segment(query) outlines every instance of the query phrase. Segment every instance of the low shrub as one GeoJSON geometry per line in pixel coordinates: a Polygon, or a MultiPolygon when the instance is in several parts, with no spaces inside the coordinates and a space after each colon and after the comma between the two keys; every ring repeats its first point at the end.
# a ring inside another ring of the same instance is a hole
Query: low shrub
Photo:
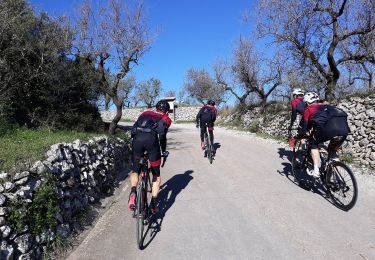
{"type": "Polygon", "coordinates": [[[15,201],[11,203],[11,210],[9,218],[10,223],[12,228],[18,232],[21,232],[25,226],[28,226],[31,233],[35,235],[41,234],[45,229],[55,229],[57,222],[55,218],[58,208],[58,199],[56,193],[56,185],[54,181],[51,176],[48,176],[47,180],[38,187],[35,192],[33,198],[32,202],[27,204],[19,201],[15,201]]]}

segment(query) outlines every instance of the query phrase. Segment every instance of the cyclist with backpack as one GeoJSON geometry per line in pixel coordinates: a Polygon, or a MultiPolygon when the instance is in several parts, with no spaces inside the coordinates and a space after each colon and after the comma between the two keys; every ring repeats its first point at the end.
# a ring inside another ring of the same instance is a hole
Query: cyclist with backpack
{"type": "Polygon", "coordinates": [[[293,96],[293,100],[291,102],[292,111],[291,114],[291,120],[288,130],[289,135],[290,135],[292,128],[293,125],[297,117],[297,113],[301,115],[303,115],[305,108],[305,102],[303,101],[304,93],[302,89],[300,88],[295,88],[292,93],[293,96]]]}
{"type": "Polygon", "coordinates": [[[320,159],[318,145],[327,141],[330,141],[328,148],[330,155],[334,157],[337,156],[337,151],[345,140],[350,131],[347,121],[347,114],[337,107],[319,102],[319,95],[315,92],[309,92],[305,94],[303,99],[307,106],[304,112],[298,131],[297,138],[303,138],[309,130],[311,131],[308,142],[309,141],[311,148],[311,154],[314,164],[314,171],[310,174],[315,177],[319,177],[320,159]]]}
{"type": "Polygon", "coordinates": [[[215,107],[215,102],[212,100],[208,100],[206,105],[203,106],[199,111],[196,117],[196,128],[200,127],[200,131],[201,147],[203,151],[205,148],[204,140],[204,136],[206,132],[206,128],[208,129],[209,137],[212,145],[214,142],[214,134],[213,136],[214,125],[215,119],[216,121],[217,110],[215,107]]]}
{"type": "Polygon", "coordinates": [[[138,183],[138,177],[141,171],[139,161],[146,151],[147,151],[152,173],[152,198],[150,207],[153,214],[157,212],[158,210],[156,206],[157,202],[157,197],[160,187],[160,175],[161,155],[166,156],[167,132],[172,122],[168,115],[168,111],[170,110],[170,104],[166,101],[162,100],[156,103],[156,111],[145,111],[139,116],[132,128],[132,171],[130,174],[131,191],[129,196],[128,205],[129,210],[134,210],[136,198],[136,187],[138,183]]]}

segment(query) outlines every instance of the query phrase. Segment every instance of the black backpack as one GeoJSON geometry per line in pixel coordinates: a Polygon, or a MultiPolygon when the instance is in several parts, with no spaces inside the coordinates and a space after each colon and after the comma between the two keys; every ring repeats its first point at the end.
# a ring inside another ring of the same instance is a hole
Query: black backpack
{"type": "Polygon", "coordinates": [[[349,115],[341,109],[340,109],[334,106],[329,105],[325,105],[327,106],[322,110],[318,112],[312,121],[312,124],[319,129],[323,128],[329,120],[335,117],[345,117],[345,118],[349,115]]]}

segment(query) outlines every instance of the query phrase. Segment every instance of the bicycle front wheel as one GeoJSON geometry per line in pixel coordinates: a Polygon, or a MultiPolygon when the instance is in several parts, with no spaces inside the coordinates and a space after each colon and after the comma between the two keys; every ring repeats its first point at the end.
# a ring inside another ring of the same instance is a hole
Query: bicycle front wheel
{"type": "Polygon", "coordinates": [[[143,242],[144,220],[144,195],[143,188],[139,187],[137,190],[137,194],[136,211],[136,231],[137,245],[139,249],[142,249],[143,242]]]}
{"type": "Polygon", "coordinates": [[[358,191],[357,184],[355,177],[351,170],[345,163],[333,161],[328,169],[328,173],[326,178],[326,182],[329,190],[331,199],[335,206],[345,211],[347,211],[354,207],[357,200],[358,195],[358,191]]]}

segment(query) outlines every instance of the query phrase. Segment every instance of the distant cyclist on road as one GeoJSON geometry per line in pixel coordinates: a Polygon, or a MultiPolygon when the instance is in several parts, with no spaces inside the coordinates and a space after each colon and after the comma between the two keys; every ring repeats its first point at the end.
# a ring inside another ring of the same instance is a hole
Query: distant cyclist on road
{"type": "Polygon", "coordinates": [[[205,148],[204,139],[204,135],[206,132],[206,128],[208,129],[210,141],[211,141],[211,144],[214,144],[214,134],[213,136],[214,125],[215,119],[216,121],[217,110],[215,107],[215,102],[212,100],[208,100],[207,104],[202,107],[199,111],[196,117],[196,124],[197,128],[200,127],[200,131],[201,147],[203,151],[205,148]]]}
{"type": "Polygon", "coordinates": [[[304,112],[305,108],[305,102],[303,101],[304,93],[302,89],[300,88],[295,88],[292,93],[293,97],[293,99],[291,102],[292,111],[291,116],[291,120],[288,130],[289,135],[290,135],[292,128],[293,125],[297,117],[297,113],[301,115],[302,116],[304,112]]]}
{"type": "Polygon", "coordinates": [[[157,204],[157,196],[159,192],[161,179],[160,178],[160,173],[161,155],[166,156],[166,151],[167,139],[166,137],[168,129],[172,122],[168,115],[170,107],[168,102],[161,100],[156,105],[156,111],[146,111],[141,114],[135,123],[132,128],[132,135],[133,139],[132,146],[132,171],[130,175],[131,191],[129,196],[128,205],[129,210],[134,210],[136,199],[136,187],[138,183],[138,176],[141,170],[139,162],[145,151],[147,151],[151,167],[152,175],[152,199],[150,205],[152,213],[156,213],[158,210],[156,206],[157,204]]]}
{"type": "Polygon", "coordinates": [[[319,103],[319,95],[315,92],[309,92],[304,95],[304,102],[306,103],[307,107],[304,112],[299,128],[297,137],[301,138],[305,137],[306,133],[311,130],[308,142],[309,141],[311,148],[311,154],[314,164],[314,170],[310,174],[315,177],[319,177],[320,159],[318,145],[322,143],[330,140],[328,151],[332,157],[337,157],[337,151],[345,140],[350,131],[347,121],[347,114],[339,108],[323,103],[319,103]]]}

